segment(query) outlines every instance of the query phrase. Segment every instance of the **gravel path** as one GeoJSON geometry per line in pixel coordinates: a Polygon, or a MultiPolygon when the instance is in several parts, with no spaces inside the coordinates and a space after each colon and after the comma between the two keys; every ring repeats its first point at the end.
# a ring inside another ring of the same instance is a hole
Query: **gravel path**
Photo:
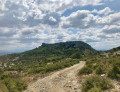
{"type": "Polygon", "coordinates": [[[40,79],[28,87],[28,89],[23,92],[81,92],[80,88],[80,84],[78,82],[77,74],[79,69],[81,69],[85,64],[86,63],[82,61],[78,64],[74,65],[70,67],[56,72],[51,75],[46,77],[42,79],[40,79]]]}

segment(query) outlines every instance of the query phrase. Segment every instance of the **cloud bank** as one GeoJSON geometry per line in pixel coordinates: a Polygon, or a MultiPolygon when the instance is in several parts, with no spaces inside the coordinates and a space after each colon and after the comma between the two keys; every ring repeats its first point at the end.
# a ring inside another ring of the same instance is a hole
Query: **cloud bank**
{"type": "Polygon", "coordinates": [[[111,3],[117,2],[120,3],[120,1],[110,0],[16,0],[1,0],[0,3],[0,50],[9,51],[22,51],[34,48],[40,46],[43,42],[50,43],[51,43],[80,40],[88,43],[97,49],[107,49],[118,46],[120,45],[120,11],[116,8],[117,9],[113,8],[115,6],[111,6],[107,5],[108,2],[111,3]],[[67,12],[70,14],[65,14],[63,13],[67,12]],[[92,10],[90,9],[92,6],[92,10]],[[79,7],[81,8],[76,8],[79,7]]]}

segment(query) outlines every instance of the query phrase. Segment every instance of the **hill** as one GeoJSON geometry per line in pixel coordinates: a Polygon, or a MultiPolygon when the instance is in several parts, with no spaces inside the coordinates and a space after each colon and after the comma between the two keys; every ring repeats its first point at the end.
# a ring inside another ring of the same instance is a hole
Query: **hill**
{"type": "Polygon", "coordinates": [[[17,54],[13,54],[5,55],[0,57],[0,61],[17,61],[26,62],[45,61],[51,59],[55,59],[57,60],[62,58],[71,57],[72,54],[80,52],[79,53],[80,55],[85,56],[93,54],[95,54],[97,51],[94,49],[88,44],[81,41],[70,41],[66,42],[62,42],[53,44],[48,44],[44,43],[40,46],[39,47],[32,50],[27,51],[22,53],[17,54]]]}
{"type": "Polygon", "coordinates": [[[107,51],[108,52],[114,54],[115,53],[119,53],[120,51],[120,46],[118,47],[117,47],[107,51]]]}
{"type": "Polygon", "coordinates": [[[84,56],[94,54],[96,53],[96,50],[95,50],[89,45],[88,44],[81,41],[71,41],[67,42],[63,42],[52,44],[48,44],[44,43],[39,47],[32,50],[21,53],[22,57],[21,59],[22,61],[24,56],[24,60],[38,61],[43,60],[45,61],[47,58],[52,57],[56,58],[57,59],[68,57],[69,57],[73,54],[79,52],[81,56],[82,55],[84,56]]]}
{"type": "Polygon", "coordinates": [[[102,52],[104,53],[104,54],[108,56],[109,55],[110,56],[114,56],[119,55],[120,57],[120,46],[115,48],[102,52]]]}
{"type": "Polygon", "coordinates": [[[77,54],[81,55],[77,57],[84,56],[92,55],[98,52],[94,49],[88,44],[81,41],[69,41],[67,42],[63,42],[51,44],[48,44],[44,43],[40,46],[39,47],[32,50],[27,51],[22,53],[16,54],[12,54],[1,56],[0,57],[0,61],[19,61],[23,63],[33,62],[48,61],[52,61],[50,60],[54,61],[59,60],[64,58],[68,58],[72,56],[73,54],[73,58],[76,54],[79,55],[77,54]]]}
{"type": "Polygon", "coordinates": [[[55,54],[60,55],[65,55],[69,56],[70,55],[74,52],[79,51],[82,53],[80,54],[84,54],[85,50],[89,50],[92,51],[90,52],[95,51],[91,46],[86,43],[85,43],[81,41],[71,41],[67,42],[64,42],[52,44],[48,44],[44,43],[38,48],[34,49],[30,51],[25,52],[25,54],[31,54],[29,55],[35,54],[36,55],[40,54],[45,55],[57,55],[55,54]]]}

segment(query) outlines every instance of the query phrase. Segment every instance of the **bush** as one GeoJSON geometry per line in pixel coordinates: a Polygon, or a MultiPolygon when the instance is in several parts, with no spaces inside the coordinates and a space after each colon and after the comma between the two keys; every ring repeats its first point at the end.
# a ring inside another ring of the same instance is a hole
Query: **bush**
{"type": "MultiPolygon", "coordinates": [[[[113,87],[113,85],[112,85],[110,80],[106,78],[102,77],[98,75],[94,75],[94,76],[89,77],[83,82],[82,86],[82,90],[83,92],[87,92],[91,90],[95,90],[95,87],[97,87],[97,88],[102,90],[103,91],[109,89],[113,87]]],[[[98,92],[99,92],[99,91],[98,90],[98,92]]]]}
{"type": "Polygon", "coordinates": [[[3,69],[0,69],[0,75],[5,72],[4,71],[3,69]]]}
{"type": "Polygon", "coordinates": [[[114,79],[120,80],[120,62],[115,62],[117,63],[113,64],[113,66],[111,70],[109,71],[108,76],[114,79]]]}
{"type": "Polygon", "coordinates": [[[8,73],[4,74],[2,74],[0,78],[2,79],[0,80],[3,80],[7,78],[16,78],[14,79],[19,78],[20,78],[20,74],[8,73]]]}
{"type": "Polygon", "coordinates": [[[3,80],[7,78],[10,78],[10,74],[4,74],[2,75],[1,76],[2,81],[3,80]]]}
{"type": "Polygon", "coordinates": [[[9,91],[10,92],[18,92],[16,85],[13,79],[9,78],[5,79],[4,78],[4,83],[7,88],[9,91]]]}
{"type": "Polygon", "coordinates": [[[21,92],[26,89],[27,85],[23,80],[18,79],[6,78],[8,79],[4,79],[3,81],[5,85],[9,91],[10,92],[21,92]]]}
{"type": "Polygon", "coordinates": [[[95,88],[91,88],[88,92],[103,92],[100,88],[94,87],[95,88]]]}
{"type": "Polygon", "coordinates": [[[7,88],[4,83],[0,80],[0,92],[9,92],[7,88]]]}
{"type": "Polygon", "coordinates": [[[78,74],[80,75],[83,74],[90,74],[94,71],[93,70],[90,66],[86,66],[84,67],[80,70],[78,74]]]}
{"type": "Polygon", "coordinates": [[[76,59],[80,59],[82,57],[80,53],[78,52],[73,54],[72,54],[71,58],[76,59]]]}
{"type": "Polygon", "coordinates": [[[28,75],[32,74],[41,73],[41,74],[50,72],[61,69],[67,67],[71,66],[77,63],[79,63],[79,61],[74,59],[75,60],[70,60],[72,59],[68,60],[67,60],[55,63],[51,64],[43,65],[45,66],[39,67],[39,66],[31,68],[28,72],[27,74],[30,74],[28,75]]]}
{"type": "Polygon", "coordinates": [[[96,72],[95,70],[96,74],[105,74],[107,72],[107,68],[104,66],[106,65],[100,64],[96,67],[96,72]]]}
{"type": "Polygon", "coordinates": [[[36,73],[41,73],[45,72],[45,69],[42,67],[41,67],[34,69],[33,72],[36,73]]]}
{"type": "Polygon", "coordinates": [[[27,87],[26,81],[25,83],[23,80],[18,80],[20,79],[16,80],[15,79],[17,89],[19,90],[17,91],[22,91],[26,89],[27,87]]]}

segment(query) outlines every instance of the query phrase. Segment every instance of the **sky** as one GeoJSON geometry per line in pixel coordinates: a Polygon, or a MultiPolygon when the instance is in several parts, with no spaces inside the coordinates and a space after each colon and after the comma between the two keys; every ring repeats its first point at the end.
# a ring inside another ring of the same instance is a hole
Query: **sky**
{"type": "Polygon", "coordinates": [[[54,43],[70,41],[83,41],[89,44],[94,48],[98,50],[107,50],[115,47],[120,46],[120,0],[0,0],[0,51],[3,52],[20,52],[28,50],[35,48],[39,46],[43,43],[54,43]]]}

